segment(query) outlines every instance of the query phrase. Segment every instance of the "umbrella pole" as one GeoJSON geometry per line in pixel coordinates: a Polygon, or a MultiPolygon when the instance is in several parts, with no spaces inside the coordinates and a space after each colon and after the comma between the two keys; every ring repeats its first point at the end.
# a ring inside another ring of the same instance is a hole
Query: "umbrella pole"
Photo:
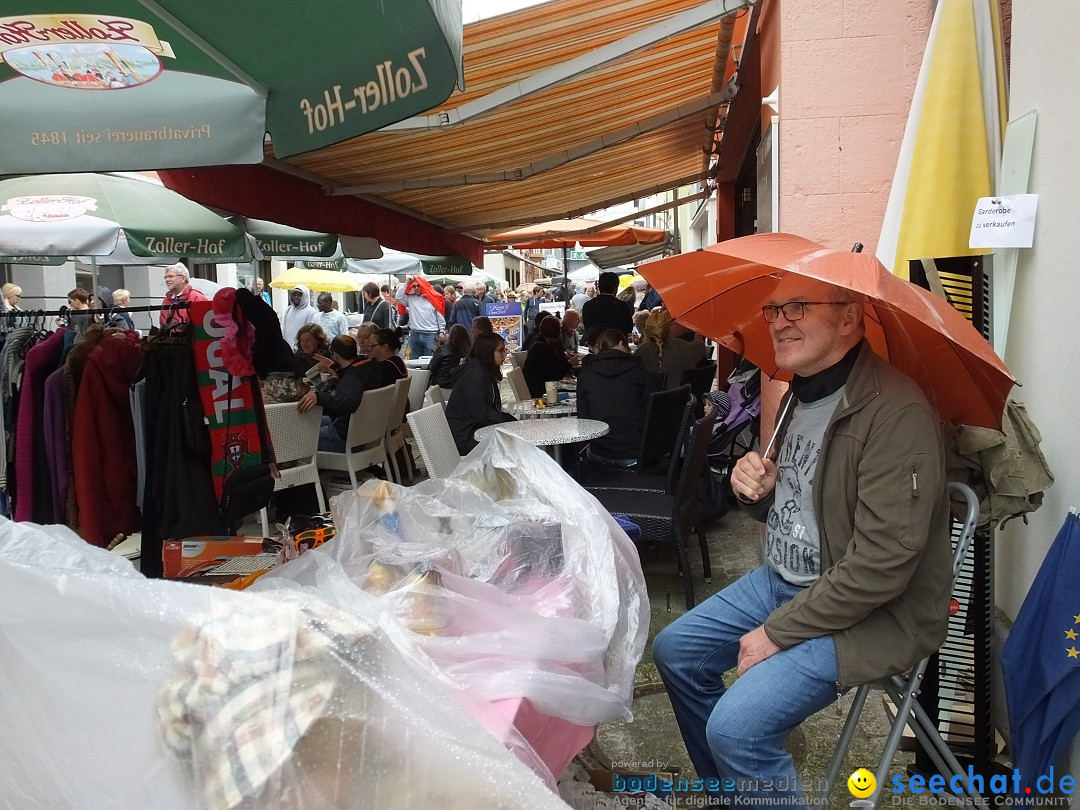
{"type": "MultiPolygon", "coordinates": [[[[91,258],[92,280],[92,285],[91,294],[96,297],[98,288],[98,266],[96,261],[96,257],[92,256],[91,258]]],[[[100,307],[100,300],[99,305],[100,307]]]]}
{"type": "Polygon", "coordinates": [[[563,266],[564,276],[563,281],[564,303],[564,310],[569,307],[569,303],[570,299],[568,293],[568,274],[569,270],[568,265],[568,247],[564,242],[563,247],[563,254],[564,262],[563,266]]]}

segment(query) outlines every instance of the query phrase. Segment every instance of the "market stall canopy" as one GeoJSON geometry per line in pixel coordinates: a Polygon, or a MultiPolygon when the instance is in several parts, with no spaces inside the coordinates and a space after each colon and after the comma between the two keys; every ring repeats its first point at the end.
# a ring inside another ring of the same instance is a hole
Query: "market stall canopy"
{"type": "MultiPolygon", "coordinates": [[[[727,177],[730,164],[740,165],[761,113],[753,54],[743,48],[738,81],[732,51],[752,42],[754,13],[746,0],[623,0],[618,4],[583,3],[578,0],[554,0],[464,26],[464,49],[470,89],[456,93],[430,113],[354,139],[262,167],[270,177],[260,181],[264,191],[243,213],[306,227],[342,232],[340,222],[363,222],[362,216],[347,217],[354,205],[378,203],[461,234],[484,235],[552,219],[573,217],[659,192],[699,184],[699,191],[681,195],[680,203],[708,196],[713,177],[727,177]],[[731,115],[723,116],[736,93],[750,101],[746,132],[731,141],[731,115]]],[[[192,170],[182,192],[209,205],[213,186],[227,185],[218,168],[192,170]]],[[[410,235],[393,236],[373,231],[382,245],[424,253],[461,253],[479,265],[483,260],[468,248],[436,249],[403,244],[410,235]]]]}
{"type": "Polygon", "coordinates": [[[485,240],[489,245],[498,246],[529,247],[543,249],[572,248],[578,245],[585,247],[624,245],[658,244],[666,241],[668,235],[665,230],[635,225],[631,223],[608,224],[597,220],[581,218],[550,221],[489,235],[485,240]]]}
{"type": "Polygon", "coordinates": [[[124,170],[262,162],[265,134],[270,133],[273,153],[279,157],[295,155],[355,137],[432,108],[463,84],[461,0],[326,0],[317,4],[275,4],[272,9],[251,0],[223,3],[212,0],[63,0],[8,0],[0,18],[0,107],[10,112],[0,119],[0,174],[40,172],[124,170]]]}
{"type": "Polygon", "coordinates": [[[625,246],[602,247],[588,252],[588,259],[599,268],[605,270],[613,270],[622,266],[634,264],[662,254],[670,254],[677,251],[675,241],[669,233],[665,240],[657,243],[625,246]]]}
{"type": "Polygon", "coordinates": [[[98,174],[56,174],[10,178],[0,182],[0,255],[17,256],[87,257],[116,260],[108,263],[130,264],[182,257],[205,262],[245,260],[251,258],[243,231],[217,214],[152,181],[98,174]]]}
{"type": "Polygon", "coordinates": [[[320,270],[298,267],[291,267],[272,281],[270,286],[277,289],[290,290],[299,285],[304,285],[312,292],[359,292],[362,288],[364,282],[359,281],[356,274],[326,270],[320,270]]]}

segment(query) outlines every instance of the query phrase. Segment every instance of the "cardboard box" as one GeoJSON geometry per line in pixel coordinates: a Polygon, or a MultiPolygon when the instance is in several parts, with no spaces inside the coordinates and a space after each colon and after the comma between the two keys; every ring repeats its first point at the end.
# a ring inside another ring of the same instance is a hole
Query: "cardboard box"
{"type": "MultiPolygon", "coordinates": [[[[212,576],[214,569],[236,557],[249,556],[263,553],[263,539],[258,537],[213,536],[200,536],[177,540],[167,540],[163,542],[162,556],[163,564],[163,576],[167,579],[188,579],[212,576]]],[[[233,574],[227,579],[235,579],[237,575],[233,574]]]]}

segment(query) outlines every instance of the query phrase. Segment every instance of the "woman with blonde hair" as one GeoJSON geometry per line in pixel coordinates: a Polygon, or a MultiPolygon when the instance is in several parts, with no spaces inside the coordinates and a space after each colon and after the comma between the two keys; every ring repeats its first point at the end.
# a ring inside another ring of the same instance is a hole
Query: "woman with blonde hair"
{"type": "Polygon", "coordinates": [[[642,338],[634,354],[640,357],[645,368],[650,373],[665,375],[664,389],[676,388],[680,385],[683,371],[696,367],[704,358],[703,344],[692,344],[670,335],[673,320],[665,308],[651,312],[645,322],[642,338]]]}
{"type": "Polygon", "coordinates": [[[4,311],[21,311],[20,303],[22,295],[22,289],[18,285],[9,282],[4,284],[0,290],[2,293],[4,307],[4,311]]]}

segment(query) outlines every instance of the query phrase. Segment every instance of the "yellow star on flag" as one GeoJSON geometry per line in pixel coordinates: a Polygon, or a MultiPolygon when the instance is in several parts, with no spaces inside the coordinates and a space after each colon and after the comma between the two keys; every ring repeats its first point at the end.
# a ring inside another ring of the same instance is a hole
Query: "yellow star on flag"
{"type": "Polygon", "coordinates": [[[1078,638],[1078,633],[1071,629],[1065,631],[1066,638],[1070,640],[1074,640],[1078,638]]]}
{"type": "Polygon", "coordinates": [[[1074,647],[1066,650],[1067,654],[1069,658],[1075,658],[1080,657],[1080,652],[1074,647]]]}
{"type": "Polygon", "coordinates": [[[1079,614],[1075,616],[1074,617],[1074,623],[1079,624],[1080,624],[1080,614],[1079,614]]]}

